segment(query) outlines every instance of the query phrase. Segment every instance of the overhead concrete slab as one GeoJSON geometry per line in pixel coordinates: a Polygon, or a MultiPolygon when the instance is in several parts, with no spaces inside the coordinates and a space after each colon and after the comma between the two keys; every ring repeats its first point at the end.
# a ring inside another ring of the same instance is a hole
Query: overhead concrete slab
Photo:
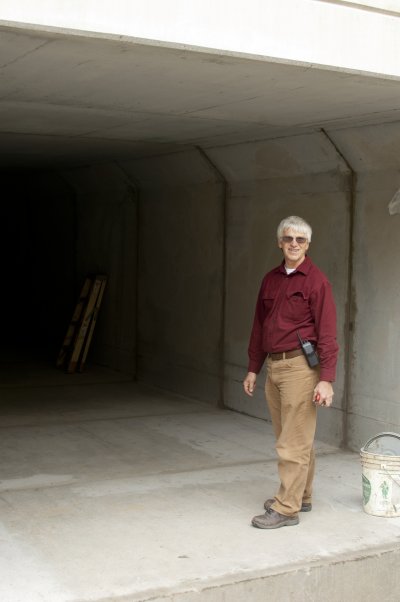
{"type": "Polygon", "coordinates": [[[209,146],[270,137],[325,127],[334,128],[357,124],[399,119],[399,81],[299,64],[287,64],[260,57],[253,59],[216,52],[173,48],[116,36],[87,34],[2,24],[0,46],[2,84],[0,99],[0,147],[3,166],[51,164],[55,162],[78,162],[135,155],[163,150],[164,145],[183,144],[209,146]]]}
{"type": "Polygon", "coordinates": [[[0,455],[1,480],[0,569],[0,599],[9,602],[39,602],[196,601],[288,600],[298,602],[306,600],[397,600],[400,573],[395,569],[398,558],[399,519],[383,519],[366,515],[361,509],[361,472],[358,455],[317,442],[317,473],[313,511],[302,515],[300,525],[271,532],[251,528],[250,517],[262,512],[263,501],[278,487],[272,428],[266,422],[227,411],[212,410],[208,405],[125,382],[105,382],[103,373],[98,381],[77,388],[73,375],[68,385],[65,376],[55,372],[51,386],[2,387],[0,455]]]}
{"type": "Polygon", "coordinates": [[[397,57],[400,51],[398,15],[400,11],[397,0],[302,0],[298,2],[291,0],[247,0],[245,11],[241,0],[230,0],[229,7],[221,0],[212,3],[201,0],[171,0],[167,3],[163,0],[130,0],[116,0],[112,3],[99,3],[94,0],[58,0],[56,5],[46,0],[18,0],[1,0],[1,15],[4,20],[85,31],[89,35],[95,32],[128,36],[186,47],[203,47],[228,52],[306,62],[310,65],[335,65],[345,68],[390,75],[400,75],[397,57]]]}

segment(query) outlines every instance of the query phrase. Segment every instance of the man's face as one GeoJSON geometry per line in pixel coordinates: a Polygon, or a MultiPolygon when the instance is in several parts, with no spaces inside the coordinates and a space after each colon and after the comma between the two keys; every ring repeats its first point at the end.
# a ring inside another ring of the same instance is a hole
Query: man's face
{"type": "Polygon", "coordinates": [[[309,245],[304,234],[297,231],[292,228],[289,228],[284,230],[282,237],[278,240],[278,246],[282,249],[286,266],[290,268],[297,268],[303,261],[307,252],[309,245]],[[285,241],[285,237],[290,237],[290,241],[285,241]],[[301,241],[299,243],[296,238],[301,241]],[[305,241],[304,243],[301,239],[305,241]]]}

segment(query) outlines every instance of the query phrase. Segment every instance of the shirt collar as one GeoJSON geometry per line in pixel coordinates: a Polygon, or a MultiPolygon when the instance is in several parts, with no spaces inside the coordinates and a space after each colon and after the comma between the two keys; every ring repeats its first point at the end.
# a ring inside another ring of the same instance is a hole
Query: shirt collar
{"type": "MultiPolygon", "coordinates": [[[[310,270],[312,264],[311,261],[307,255],[306,255],[304,260],[296,269],[294,273],[299,272],[305,275],[307,275],[310,270]]],[[[285,268],[285,261],[283,260],[281,264],[276,268],[275,272],[280,272],[286,275],[287,274],[285,268]]]]}

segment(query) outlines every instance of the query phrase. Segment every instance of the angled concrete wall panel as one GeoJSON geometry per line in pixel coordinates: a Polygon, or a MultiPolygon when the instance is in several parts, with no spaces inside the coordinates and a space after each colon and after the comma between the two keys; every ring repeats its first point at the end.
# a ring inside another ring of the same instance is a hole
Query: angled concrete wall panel
{"type": "Polygon", "coordinates": [[[400,389],[399,366],[400,331],[400,256],[399,251],[400,229],[400,214],[389,214],[389,203],[400,186],[400,124],[386,124],[371,127],[355,128],[334,134],[335,140],[358,171],[354,228],[353,284],[354,296],[354,338],[352,344],[352,354],[348,367],[351,376],[348,414],[348,446],[356,451],[372,436],[383,431],[400,431],[400,389]]]}
{"type": "Polygon", "coordinates": [[[263,275],[281,261],[281,254],[276,241],[276,228],[281,218],[293,214],[300,215],[310,222],[314,231],[309,255],[327,275],[332,283],[338,311],[338,338],[341,349],[336,387],[335,407],[329,412],[320,412],[319,436],[336,443],[342,440],[345,360],[347,284],[349,241],[349,174],[347,168],[323,133],[208,150],[210,156],[228,180],[230,189],[227,211],[226,333],[225,344],[225,402],[228,407],[260,417],[268,417],[263,391],[264,374],[260,375],[257,393],[253,400],[244,395],[241,384],[246,371],[247,361],[247,347],[257,294],[263,275]]]}
{"type": "Polygon", "coordinates": [[[124,170],[140,181],[140,198],[138,341],[138,378],[164,388],[217,404],[220,397],[221,368],[220,359],[222,328],[223,247],[223,215],[224,187],[202,154],[195,149],[184,152],[123,163],[124,170]]]}

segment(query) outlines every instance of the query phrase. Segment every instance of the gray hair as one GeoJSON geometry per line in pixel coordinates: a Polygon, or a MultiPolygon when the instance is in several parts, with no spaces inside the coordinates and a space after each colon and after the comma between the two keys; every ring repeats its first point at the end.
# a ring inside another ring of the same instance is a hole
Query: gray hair
{"type": "Polygon", "coordinates": [[[289,216],[281,221],[278,227],[277,232],[277,236],[278,240],[283,236],[283,232],[288,229],[291,228],[298,232],[302,234],[307,238],[308,242],[311,242],[312,233],[312,229],[310,225],[306,221],[300,217],[296,216],[289,216]]]}

